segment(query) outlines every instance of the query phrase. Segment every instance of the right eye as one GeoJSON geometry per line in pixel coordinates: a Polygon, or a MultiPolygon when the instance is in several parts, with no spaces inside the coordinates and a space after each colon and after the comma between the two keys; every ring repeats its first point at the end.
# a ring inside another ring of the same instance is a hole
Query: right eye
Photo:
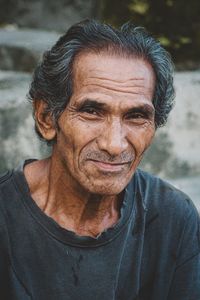
{"type": "Polygon", "coordinates": [[[98,112],[95,108],[91,107],[84,107],[83,109],[82,107],[82,112],[83,112],[94,115],[98,115],[98,112]]]}

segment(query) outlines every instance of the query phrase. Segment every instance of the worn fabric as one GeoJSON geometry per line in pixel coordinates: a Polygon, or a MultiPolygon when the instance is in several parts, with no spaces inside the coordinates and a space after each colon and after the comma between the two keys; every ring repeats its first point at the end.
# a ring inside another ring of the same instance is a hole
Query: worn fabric
{"type": "Polygon", "coordinates": [[[198,213],[186,195],[165,182],[138,169],[125,191],[123,204],[121,208],[121,216],[117,224],[100,235],[96,238],[78,236],[73,233],[62,228],[52,219],[43,213],[31,198],[28,186],[22,168],[3,175],[0,180],[0,299],[5,300],[56,300],[82,300],[135,300],[200,300],[200,223],[198,213]]]}

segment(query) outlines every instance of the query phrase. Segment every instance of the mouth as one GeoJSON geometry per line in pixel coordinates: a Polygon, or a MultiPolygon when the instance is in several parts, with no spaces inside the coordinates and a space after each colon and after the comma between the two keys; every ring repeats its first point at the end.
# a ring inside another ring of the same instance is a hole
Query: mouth
{"type": "Polygon", "coordinates": [[[129,166],[131,162],[115,163],[106,162],[94,160],[90,160],[91,163],[92,161],[92,165],[93,164],[99,169],[105,172],[107,171],[108,172],[118,173],[124,171],[124,169],[125,169],[129,166]]]}

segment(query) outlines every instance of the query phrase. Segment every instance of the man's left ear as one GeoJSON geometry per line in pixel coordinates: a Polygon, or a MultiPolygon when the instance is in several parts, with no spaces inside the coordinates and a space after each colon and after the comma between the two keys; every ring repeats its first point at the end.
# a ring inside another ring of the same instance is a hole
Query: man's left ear
{"type": "Polygon", "coordinates": [[[53,140],[56,136],[56,130],[54,122],[52,117],[50,113],[46,112],[47,104],[42,100],[36,100],[34,104],[34,111],[35,111],[34,115],[37,129],[45,140],[53,140]]]}

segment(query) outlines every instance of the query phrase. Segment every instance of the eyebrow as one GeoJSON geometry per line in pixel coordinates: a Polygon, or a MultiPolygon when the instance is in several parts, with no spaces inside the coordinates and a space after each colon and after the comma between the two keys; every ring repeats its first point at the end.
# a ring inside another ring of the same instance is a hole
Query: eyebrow
{"type": "Polygon", "coordinates": [[[106,109],[104,108],[108,107],[106,103],[102,103],[95,100],[87,99],[85,100],[80,103],[79,102],[78,109],[80,110],[85,107],[86,107],[86,106],[95,108],[100,109],[106,109]]]}
{"type": "MultiPolygon", "coordinates": [[[[141,104],[137,106],[130,108],[126,110],[126,113],[144,113],[149,116],[154,116],[155,112],[155,111],[154,107],[150,105],[145,103],[146,104],[141,104]]],[[[98,109],[108,109],[109,107],[106,103],[102,103],[95,100],[89,99],[87,99],[78,104],[78,109],[80,110],[86,106],[91,107],[98,109]]]]}
{"type": "Polygon", "coordinates": [[[142,105],[141,105],[128,109],[127,113],[144,113],[149,116],[153,116],[155,115],[155,111],[154,107],[148,104],[144,104],[142,105]]]}

